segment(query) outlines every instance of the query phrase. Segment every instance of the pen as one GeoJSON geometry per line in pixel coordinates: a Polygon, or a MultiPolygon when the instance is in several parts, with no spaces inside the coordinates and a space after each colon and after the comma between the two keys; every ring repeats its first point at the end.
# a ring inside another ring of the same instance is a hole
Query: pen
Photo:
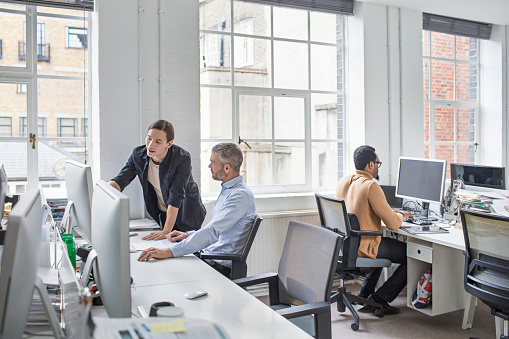
{"type": "Polygon", "coordinates": [[[141,325],[147,332],[151,332],[149,328],[145,325],[147,324],[142,323],[141,325]]]}
{"type": "Polygon", "coordinates": [[[138,234],[137,232],[133,232],[129,234],[130,237],[135,236],[139,235],[138,234]]]}

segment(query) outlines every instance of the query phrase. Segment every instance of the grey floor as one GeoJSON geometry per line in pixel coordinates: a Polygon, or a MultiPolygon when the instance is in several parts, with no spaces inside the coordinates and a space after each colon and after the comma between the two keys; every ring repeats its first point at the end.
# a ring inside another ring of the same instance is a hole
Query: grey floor
{"type": "MultiPolygon", "coordinates": [[[[431,317],[406,307],[406,289],[400,295],[391,305],[401,308],[399,314],[378,318],[374,314],[362,312],[362,306],[353,306],[360,311],[360,327],[358,331],[351,330],[351,324],[354,319],[348,310],[344,313],[338,313],[335,304],[332,305],[331,319],[332,323],[332,338],[346,338],[350,339],[361,338],[421,338],[425,339],[436,338],[444,338],[451,339],[472,337],[481,339],[495,338],[495,322],[490,310],[486,305],[479,301],[475,311],[472,329],[462,330],[463,310],[454,312],[439,316],[431,317]]],[[[356,291],[359,285],[347,286],[348,290],[356,291]]],[[[263,302],[268,303],[268,297],[259,297],[263,302]]]]}

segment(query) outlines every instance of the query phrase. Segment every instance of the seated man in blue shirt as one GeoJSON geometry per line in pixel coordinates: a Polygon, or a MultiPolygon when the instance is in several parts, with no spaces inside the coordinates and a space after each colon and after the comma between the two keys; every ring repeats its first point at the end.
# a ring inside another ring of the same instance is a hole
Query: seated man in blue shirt
{"type": "MultiPolygon", "coordinates": [[[[212,219],[206,226],[196,231],[181,232],[173,231],[166,236],[171,242],[180,242],[170,249],[149,248],[143,251],[138,259],[140,261],[147,261],[151,259],[163,259],[182,256],[200,251],[207,253],[239,253],[246,242],[255,217],[255,202],[253,194],[239,173],[243,160],[243,153],[235,143],[219,143],[212,148],[209,167],[213,178],[222,182],[222,189],[212,210],[212,219]]],[[[206,261],[224,275],[228,276],[231,269],[231,261],[216,260],[218,261],[206,261]]]]}

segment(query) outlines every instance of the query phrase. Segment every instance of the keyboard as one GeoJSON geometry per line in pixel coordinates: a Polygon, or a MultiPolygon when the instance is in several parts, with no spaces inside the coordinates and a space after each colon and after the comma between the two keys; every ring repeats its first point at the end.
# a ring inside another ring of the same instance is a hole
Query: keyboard
{"type": "Polygon", "coordinates": [[[405,222],[412,223],[416,225],[432,225],[432,221],[427,219],[421,219],[405,218],[403,221],[405,222]]]}

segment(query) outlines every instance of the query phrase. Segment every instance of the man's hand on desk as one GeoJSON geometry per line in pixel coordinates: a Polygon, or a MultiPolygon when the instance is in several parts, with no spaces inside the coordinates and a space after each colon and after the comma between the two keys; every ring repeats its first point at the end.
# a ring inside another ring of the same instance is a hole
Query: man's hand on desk
{"type": "Polygon", "coordinates": [[[141,239],[143,240],[159,240],[164,239],[167,237],[168,233],[163,230],[164,231],[159,231],[153,232],[146,236],[141,239]]]}
{"type": "Polygon", "coordinates": [[[138,259],[138,261],[148,261],[151,259],[160,259],[173,258],[173,254],[171,250],[169,249],[163,249],[153,248],[154,247],[143,250],[138,259]]]}
{"type": "Polygon", "coordinates": [[[188,233],[176,231],[173,231],[165,237],[172,242],[178,242],[183,240],[187,238],[188,237],[188,233]]]}
{"type": "Polygon", "coordinates": [[[395,209],[396,210],[392,210],[397,213],[402,214],[403,218],[403,219],[408,218],[412,218],[412,215],[410,211],[407,211],[395,209]]]}

